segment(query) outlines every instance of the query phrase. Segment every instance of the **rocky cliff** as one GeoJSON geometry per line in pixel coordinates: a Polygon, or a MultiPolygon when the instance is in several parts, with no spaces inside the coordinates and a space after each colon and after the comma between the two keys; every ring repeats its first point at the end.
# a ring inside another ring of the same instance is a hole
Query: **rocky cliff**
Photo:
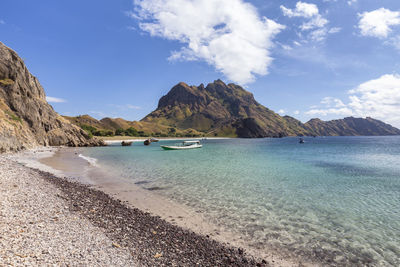
{"type": "Polygon", "coordinates": [[[104,142],[95,138],[90,138],[88,134],[78,127],[72,124],[56,113],[51,106],[46,102],[45,93],[37,78],[30,73],[22,60],[17,53],[0,42],[0,152],[10,151],[14,151],[26,148],[31,148],[39,145],[48,146],[58,146],[62,145],[71,146],[89,146],[104,145],[104,142]]]}
{"type": "Polygon", "coordinates": [[[318,119],[314,119],[304,124],[297,119],[287,116],[283,117],[258,103],[250,92],[235,84],[226,84],[219,79],[205,86],[190,86],[182,82],[173,87],[167,94],[160,99],[157,109],[145,117],[142,122],[150,123],[183,129],[192,128],[208,136],[257,137],[276,137],[306,135],[322,135],[326,136],[349,135],[400,135],[400,130],[380,121],[369,118],[364,119],[351,117],[340,120],[329,121],[325,122],[318,119]]]}

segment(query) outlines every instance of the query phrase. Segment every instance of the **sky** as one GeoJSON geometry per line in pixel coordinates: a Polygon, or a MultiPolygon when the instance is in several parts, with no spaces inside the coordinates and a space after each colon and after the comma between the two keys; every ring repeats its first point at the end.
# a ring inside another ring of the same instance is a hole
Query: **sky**
{"type": "Polygon", "coordinates": [[[24,60],[32,74],[38,77],[52,106],[61,114],[72,116],[88,114],[96,118],[111,117],[121,117],[130,120],[139,120],[156,108],[159,98],[164,95],[176,84],[182,81],[192,85],[206,84],[220,78],[227,83],[236,83],[253,93],[257,101],[282,115],[292,116],[304,122],[315,117],[325,120],[342,118],[347,116],[364,117],[369,116],[400,127],[400,0],[311,0],[307,1],[273,0],[84,0],[55,1],[51,0],[0,0],[0,41],[15,50],[24,60]]]}

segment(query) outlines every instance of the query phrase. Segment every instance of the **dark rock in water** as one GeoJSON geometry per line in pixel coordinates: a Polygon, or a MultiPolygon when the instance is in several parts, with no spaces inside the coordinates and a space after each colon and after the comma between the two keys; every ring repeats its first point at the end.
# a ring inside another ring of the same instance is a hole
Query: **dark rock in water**
{"type": "Polygon", "coordinates": [[[34,147],[39,145],[50,146],[58,146],[62,145],[71,146],[91,146],[106,145],[103,141],[96,138],[92,138],[83,130],[67,121],[53,110],[52,106],[47,103],[45,93],[37,78],[30,73],[22,60],[17,53],[0,42],[0,152],[11,151],[34,147]]]}
{"type": "Polygon", "coordinates": [[[146,188],[147,190],[151,191],[162,190],[166,188],[161,187],[155,186],[155,187],[146,188]]]}
{"type": "Polygon", "coordinates": [[[123,146],[131,146],[133,142],[131,141],[132,142],[122,141],[121,144],[123,146]]]}
{"type": "Polygon", "coordinates": [[[150,181],[139,181],[134,183],[137,185],[138,185],[150,183],[150,181]]]}
{"type": "Polygon", "coordinates": [[[144,146],[145,144],[146,146],[151,144],[151,141],[148,139],[147,138],[144,142],[144,146]]]}

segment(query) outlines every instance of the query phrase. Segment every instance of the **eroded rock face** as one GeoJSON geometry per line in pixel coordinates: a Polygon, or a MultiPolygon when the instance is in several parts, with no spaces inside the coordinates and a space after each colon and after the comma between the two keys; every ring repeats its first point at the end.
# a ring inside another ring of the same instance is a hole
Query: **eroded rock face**
{"type": "Polygon", "coordinates": [[[104,145],[104,142],[95,138],[90,138],[86,132],[74,125],[70,123],[54,111],[51,105],[48,104],[45,97],[45,93],[37,78],[30,73],[22,60],[17,53],[0,42],[0,152],[11,151],[34,147],[39,145],[50,146],[57,146],[61,145],[72,146],[93,146],[104,145]]]}

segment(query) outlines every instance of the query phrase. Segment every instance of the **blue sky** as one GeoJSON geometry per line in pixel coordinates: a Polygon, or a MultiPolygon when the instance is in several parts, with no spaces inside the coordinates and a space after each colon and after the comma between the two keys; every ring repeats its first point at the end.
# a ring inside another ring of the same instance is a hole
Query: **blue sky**
{"type": "Polygon", "coordinates": [[[240,84],[253,93],[257,101],[275,111],[292,116],[304,121],[314,117],[325,119],[342,118],[346,116],[372,116],[400,127],[400,0],[361,0],[277,1],[255,0],[251,1],[235,0],[147,0],[143,1],[119,0],[52,1],[1,0],[0,19],[0,41],[17,51],[33,74],[39,79],[57,112],[66,115],[88,114],[99,119],[106,116],[138,120],[156,108],[159,98],[180,81],[196,85],[219,79],[240,84]]]}

